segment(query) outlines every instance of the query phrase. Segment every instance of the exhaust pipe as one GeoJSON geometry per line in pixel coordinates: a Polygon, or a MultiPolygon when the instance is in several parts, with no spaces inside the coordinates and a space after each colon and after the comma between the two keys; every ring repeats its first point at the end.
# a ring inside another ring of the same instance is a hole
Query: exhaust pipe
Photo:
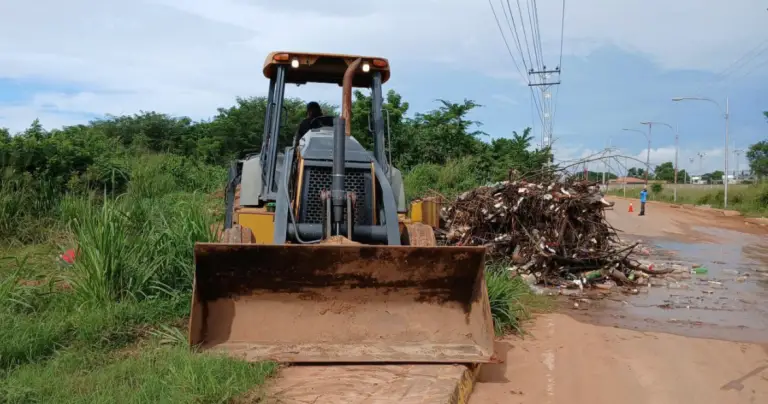
{"type": "Polygon", "coordinates": [[[349,65],[344,73],[342,85],[343,92],[342,93],[342,118],[346,119],[345,132],[346,137],[351,135],[352,96],[352,86],[354,77],[358,69],[362,62],[362,59],[358,58],[349,65]]]}

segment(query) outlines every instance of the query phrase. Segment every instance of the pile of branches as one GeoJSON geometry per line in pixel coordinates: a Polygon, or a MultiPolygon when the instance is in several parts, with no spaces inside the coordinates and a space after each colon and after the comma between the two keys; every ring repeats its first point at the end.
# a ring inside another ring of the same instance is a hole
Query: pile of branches
{"type": "Polygon", "coordinates": [[[511,260],[518,272],[535,274],[540,281],[556,284],[569,280],[582,278],[581,274],[587,271],[602,270],[605,274],[620,283],[631,283],[631,272],[635,270],[650,272],[653,268],[648,268],[630,258],[636,244],[622,244],[615,229],[606,221],[604,209],[614,204],[604,199],[597,183],[569,179],[562,182],[536,183],[522,180],[507,181],[490,186],[483,186],[461,194],[455,201],[444,206],[441,212],[441,230],[438,236],[443,245],[486,246],[491,259],[511,260]]]}

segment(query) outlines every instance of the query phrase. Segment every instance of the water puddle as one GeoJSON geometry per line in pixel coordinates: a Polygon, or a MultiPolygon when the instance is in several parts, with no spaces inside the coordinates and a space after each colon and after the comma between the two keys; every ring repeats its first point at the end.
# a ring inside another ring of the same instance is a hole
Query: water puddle
{"type": "Polygon", "coordinates": [[[666,279],[658,279],[646,292],[636,296],[614,296],[605,302],[602,309],[579,313],[578,317],[587,317],[593,322],[648,331],[659,331],[691,336],[760,343],[768,341],[768,241],[761,237],[728,230],[704,227],[696,227],[691,230],[706,234],[717,243],[685,243],[673,239],[657,238],[645,239],[644,243],[651,247],[651,259],[661,266],[677,264],[688,267],[699,266],[701,274],[679,274],[666,279]]]}

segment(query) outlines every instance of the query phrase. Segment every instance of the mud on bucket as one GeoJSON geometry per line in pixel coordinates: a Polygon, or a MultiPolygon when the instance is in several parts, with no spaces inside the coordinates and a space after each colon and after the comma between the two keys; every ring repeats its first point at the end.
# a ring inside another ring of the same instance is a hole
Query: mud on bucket
{"type": "Polygon", "coordinates": [[[344,245],[274,245],[198,243],[195,247],[195,270],[192,308],[189,331],[191,344],[207,349],[221,350],[248,360],[274,360],[284,362],[427,362],[478,363],[489,362],[493,353],[493,327],[484,276],[484,247],[431,247],[344,245]]]}

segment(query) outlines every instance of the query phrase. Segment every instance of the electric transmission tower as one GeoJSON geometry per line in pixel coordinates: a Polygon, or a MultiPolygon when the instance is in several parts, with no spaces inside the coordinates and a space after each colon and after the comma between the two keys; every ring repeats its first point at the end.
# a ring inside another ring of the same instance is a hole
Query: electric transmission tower
{"type": "Polygon", "coordinates": [[[538,87],[541,93],[542,125],[542,147],[549,147],[552,143],[552,134],[553,130],[552,115],[553,111],[552,100],[552,88],[560,84],[559,76],[561,67],[557,66],[554,70],[547,70],[546,66],[542,66],[542,70],[534,70],[532,67],[528,72],[529,76],[538,76],[539,80],[535,82],[532,79],[528,86],[532,87],[538,87]],[[550,81],[553,77],[553,75],[557,75],[557,81],[550,81]]]}

